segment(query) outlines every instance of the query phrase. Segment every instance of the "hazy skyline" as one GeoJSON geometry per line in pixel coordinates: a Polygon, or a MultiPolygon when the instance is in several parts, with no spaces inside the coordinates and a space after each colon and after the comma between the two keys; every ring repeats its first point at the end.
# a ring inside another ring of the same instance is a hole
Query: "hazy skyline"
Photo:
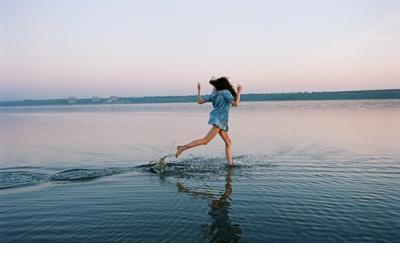
{"type": "Polygon", "coordinates": [[[9,100],[29,98],[48,98],[105,96],[186,95],[195,93],[195,83],[202,82],[205,93],[209,92],[207,82],[211,76],[229,75],[233,83],[241,83],[245,88],[244,93],[378,89],[400,88],[400,0],[363,1],[196,1],[15,1],[0,0],[0,100],[9,100]]]}

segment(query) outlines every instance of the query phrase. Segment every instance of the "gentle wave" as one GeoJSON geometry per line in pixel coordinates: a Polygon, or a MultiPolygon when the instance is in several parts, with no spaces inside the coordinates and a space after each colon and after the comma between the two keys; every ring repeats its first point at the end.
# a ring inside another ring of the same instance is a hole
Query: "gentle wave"
{"type": "Polygon", "coordinates": [[[10,171],[8,172],[0,172],[0,189],[6,189],[34,185],[42,183],[48,180],[49,176],[47,174],[34,172],[24,171],[10,171]]]}
{"type": "Polygon", "coordinates": [[[56,169],[48,169],[36,167],[23,166],[25,167],[0,168],[0,190],[17,188],[42,184],[46,182],[81,181],[86,181],[117,174],[127,171],[127,168],[103,168],[93,169],[79,168],[63,170],[60,171],[56,169]]]}
{"type": "Polygon", "coordinates": [[[115,168],[107,169],[109,168],[101,169],[90,169],[78,168],[76,169],[70,169],[55,173],[55,174],[51,176],[52,181],[53,180],[62,181],[77,181],[88,180],[106,176],[122,173],[124,171],[121,169],[115,168]]]}

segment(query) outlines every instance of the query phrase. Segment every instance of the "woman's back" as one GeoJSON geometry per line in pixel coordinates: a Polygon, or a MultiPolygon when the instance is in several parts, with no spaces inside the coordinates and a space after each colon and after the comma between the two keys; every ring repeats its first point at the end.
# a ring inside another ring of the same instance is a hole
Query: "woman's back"
{"type": "Polygon", "coordinates": [[[228,131],[228,126],[229,112],[231,107],[232,101],[234,98],[231,93],[227,90],[223,90],[219,91],[215,91],[210,95],[204,96],[204,100],[209,101],[207,102],[212,102],[214,109],[210,112],[210,116],[209,123],[216,126],[225,131],[228,131]]]}

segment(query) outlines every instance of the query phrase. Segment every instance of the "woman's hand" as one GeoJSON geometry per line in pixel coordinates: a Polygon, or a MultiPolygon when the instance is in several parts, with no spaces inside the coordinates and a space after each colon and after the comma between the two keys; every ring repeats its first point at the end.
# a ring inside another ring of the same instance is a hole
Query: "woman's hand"
{"type": "Polygon", "coordinates": [[[237,90],[237,94],[235,99],[233,100],[232,105],[236,107],[239,105],[240,101],[240,95],[241,97],[240,93],[241,95],[242,86],[239,84],[237,87],[236,92],[237,90]]]}
{"type": "Polygon", "coordinates": [[[237,93],[240,94],[242,89],[242,86],[239,84],[237,87],[237,93]]]}
{"type": "Polygon", "coordinates": [[[202,100],[201,93],[201,87],[200,83],[197,83],[198,94],[197,99],[198,97],[197,102],[198,104],[202,104],[206,102],[203,98],[202,100]]]}

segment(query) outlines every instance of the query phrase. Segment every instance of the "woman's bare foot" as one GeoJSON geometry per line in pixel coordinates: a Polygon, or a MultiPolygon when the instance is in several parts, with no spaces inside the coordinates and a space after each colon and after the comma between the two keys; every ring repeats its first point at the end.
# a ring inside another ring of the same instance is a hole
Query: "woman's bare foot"
{"type": "Polygon", "coordinates": [[[184,151],[183,146],[177,146],[176,157],[177,159],[179,155],[184,151]]]}

